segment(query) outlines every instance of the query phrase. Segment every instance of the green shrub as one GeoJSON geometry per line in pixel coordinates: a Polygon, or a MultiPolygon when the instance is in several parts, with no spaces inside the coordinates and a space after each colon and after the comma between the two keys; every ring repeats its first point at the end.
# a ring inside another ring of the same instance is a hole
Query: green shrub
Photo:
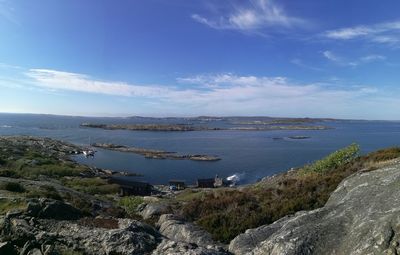
{"type": "Polygon", "coordinates": [[[124,208],[128,215],[133,216],[137,213],[137,210],[138,206],[144,202],[143,198],[138,196],[130,196],[128,197],[124,197],[119,200],[118,205],[124,208]]]}
{"type": "Polygon", "coordinates": [[[7,182],[3,184],[0,187],[2,189],[7,190],[13,192],[18,192],[20,193],[25,192],[25,188],[20,184],[15,182],[7,182]]]}
{"type": "Polygon", "coordinates": [[[353,159],[357,157],[360,149],[358,145],[354,143],[350,145],[331,154],[324,158],[320,160],[315,161],[314,163],[310,165],[305,168],[306,171],[323,172],[328,170],[333,169],[341,165],[345,164],[349,162],[353,159]]]}

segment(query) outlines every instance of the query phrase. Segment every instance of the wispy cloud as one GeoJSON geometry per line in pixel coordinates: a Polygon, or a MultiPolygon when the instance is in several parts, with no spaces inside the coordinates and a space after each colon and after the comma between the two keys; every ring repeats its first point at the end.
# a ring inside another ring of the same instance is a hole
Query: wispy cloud
{"type": "MultiPolygon", "coordinates": [[[[274,114],[292,116],[300,115],[319,116],[330,116],[333,111],[336,115],[352,113],[351,107],[357,107],[371,100],[365,100],[380,92],[371,86],[338,86],[334,83],[315,83],[307,84],[294,82],[285,77],[242,76],[231,73],[207,74],[178,78],[175,85],[161,85],[135,84],[112,81],[105,81],[83,74],[47,69],[31,69],[23,72],[26,78],[20,77],[26,89],[37,88],[66,96],[74,97],[74,95],[64,93],[64,91],[73,91],[82,93],[101,94],[123,99],[123,104],[130,105],[138,115],[142,111],[149,114],[153,113],[159,115],[195,115],[199,114],[230,115],[240,114],[245,115],[253,114],[260,115],[269,115],[274,114]]],[[[99,101],[104,105],[104,98],[99,101]]],[[[17,79],[12,83],[18,83],[17,79]]]]}
{"type": "Polygon", "coordinates": [[[339,40],[350,40],[363,39],[371,42],[385,44],[394,46],[400,44],[400,21],[396,21],[392,22],[389,22],[370,25],[363,25],[332,30],[327,31],[323,34],[327,38],[339,40]]]}
{"type": "Polygon", "coordinates": [[[15,9],[11,6],[9,1],[4,0],[0,0],[0,22],[1,20],[1,19],[6,20],[6,21],[14,24],[19,25],[19,22],[15,14],[15,9]]]}
{"type": "Polygon", "coordinates": [[[322,52],[323,56],[330,61],[335,63],[341,66],[345,66],[356,67],[363,64],[366,64],[379,61],[382,61],[387,60],[385,56],[375,54],[364,56],[354,60],[350,60],[341,56],[339,56],[331,51],[327,50],[322,52]]]}
{"type": "Polygon", "coordinates": [[[144,86],[124,83],[122,82],[112,82],[97,80],[87,75],[75,73],[44,69],[31,69],[25,74],[29,77],[32,78],[37,86],[50,89],[74,91],[101,94],[132,97],[136,96],[141,97],[158,97],[170,91],[171,90],[158,86],[144,86]]]}
{"type": "Polygon", "coordinates": [[[241,5],[234,6],[228,13],[220,13],[216,16],[208,17],[198,14],[193,14],[192,18],[196,21],[215,29],[221,29],[236,30],[244,32],[261,32],[263,29],[276,27],[285,28],[290,28],[307,25],[306,21],[300,18],[290,16],[284,11],[282,7],[278,5],[272,0],[251,0],[249,1],[243,1],[241,5]]]}

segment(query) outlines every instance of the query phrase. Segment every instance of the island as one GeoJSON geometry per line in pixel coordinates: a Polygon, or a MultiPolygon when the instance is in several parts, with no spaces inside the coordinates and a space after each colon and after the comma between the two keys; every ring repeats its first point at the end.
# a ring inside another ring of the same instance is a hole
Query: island
{"type": "Polygon", "coordinates": [[[218,128],[213,128],[201,126],[195,126],[187,124],[103,124],[87,123],[83,123],[79,126],[83,127],[94,128],[99,128],[109,130],[121,130],[144,131],[193,131],[214,130],[221,130],[218,128]]]}
{"type": "Polygon", "coordinates": [[[174,132],[179,131],[183,132],[192,131],[219,131],[223,130],[246,131],[261,131],[284,130],[323,130],[332,129],[331,127],[320,125],[268,125],[264,124],[263,126],[247,126],[225,127],[216,127],[200,126],[185,124],[105,124],[87,123],[83,123],[79,126],[86,128],[98,128],[108,130],[120,130],[143,131],[159,131],[174,132]]]}
{"type": "Polygon", "coordinates": [[[134,153],[137,154],[142,155],[146,158],[151,159],[164,159],[181,160],[188,159],[186,160],[203,161],[218,161],[222,159],[216,156],[197,154],[189,154],[181,155],[174,152],[158,150],[149,149],[134,147],[130,147],[122,145],[118,145],[107,143],[95,143],[91,145],[94,147],[122,152],[134,153]]]}

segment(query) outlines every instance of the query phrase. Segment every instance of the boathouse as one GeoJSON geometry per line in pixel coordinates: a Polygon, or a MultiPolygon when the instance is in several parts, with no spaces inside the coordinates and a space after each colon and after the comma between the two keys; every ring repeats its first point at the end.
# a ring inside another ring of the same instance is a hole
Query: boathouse
{"type": "Polygon", "coordinates": [[[112,183],[119,185],[120,189],[120,193],[119,191],[120,196],[125,196],[138,195],[142,196],[151,195],[152,189],[152,185],[146,182],[137,181],[113,178],[108,181],[112,183]]]}
{"type": "Polygon", "coordinates": [[[169,186],[171,190],[182,190],[186,188],[185,181],[181,180],[170,180],[169,182],[169,186]]]}
{"type": "Polygon", "coordinates": [[[198,179],[197,182],[197,187],[200,188],[212,188],[216,187],[214,185],[215,180],[214,178],[211,178],[207,179],[198,179]]]}

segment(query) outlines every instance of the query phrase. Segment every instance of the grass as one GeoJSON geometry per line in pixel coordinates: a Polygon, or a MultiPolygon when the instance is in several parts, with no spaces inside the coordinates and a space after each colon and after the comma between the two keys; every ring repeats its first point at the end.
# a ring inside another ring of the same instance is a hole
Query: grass
{"type": "Polygon", "coordinates": [[[137,210],[138,206],[144,202],[143,198],[139,196],[128,196],[130,197],[125,197],[121,198],[118,202],[118,205],[125,209],[126,213],[130,216],[132,217],[136,217],[137,215],[137,210]]]}
{"type": "Polygon", "coordinates": [[[26,205],[27,206],[25,201],[18,199],[12,199],[0,198],[0,215],[3,214],[7,213],[9,211],[17,209],[26,209],[26,205]]]}
{"type": "Polygon", "coordinates": [[[106,180],[99,178],[83,178],[77,177],[75,178],[64,178],[62,181],[64,185],[71,188],[81,192],[86,193],[93,195],[101,195],[114,194],[118,193],[119,187],[117,184],[109,184],[106,180]]]}
{"type": "MultiPolygon", "coordinates": [[[[400,157],[400,148],[391,148],[379,151],[363,156],[357,156],[358,146],[351,145],[341,150],[337,151],[323,159],[296,171],[284,173],[265,181],[240,189],[220,189],[201,194],[197,194],[190,199],[182,200],[178,209],[186,219],[195,222],[211,233],[216,240],[227,243],[236,236],[248,229],[271,223],[285,216],[301,210],[312,210],[323,206],[337,186],[343,179],[356,172],[373,170],[396,158],[400,157]]],[[[191,198],[191,194],[183,196],[191,198]]]]}

